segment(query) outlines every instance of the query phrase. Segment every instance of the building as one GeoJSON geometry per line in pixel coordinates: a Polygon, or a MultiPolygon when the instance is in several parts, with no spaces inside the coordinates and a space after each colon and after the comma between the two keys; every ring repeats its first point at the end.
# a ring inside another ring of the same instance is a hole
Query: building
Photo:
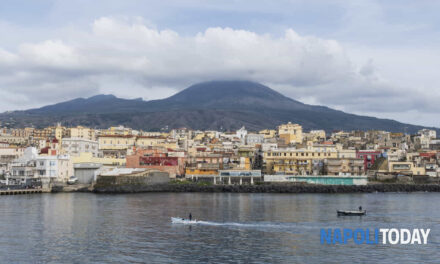
{"type": "Polygon", "coordinates": [[[296,175],[313,174],[319,174],[322,169],[324,159],[337,158],[337,151],[329,149],[315,149],[317,150],[309,149],[279,149],[277,150],[271,150],[263,153],[263,159],[264,169],[266,174],[292,174],[296,175]]]}
{"type": "Polygon", "coordinates": [[[148,147],[157,146],[160,144],[161,144],[165,143],[166,139],[166,138],[159,136],[138,136],[135,141],[135,145],[138,147],[148,147]]]}
{"type": "Polygon", "coordinates": [[[74,164],[91,163],[97,164],[101,164],[104,166],[116,167],[119,166],[125,166],[126,162],[126,158],[116,157],[112,156],[98,157],[94,157],[91,152],[83,152],[78,156],[72,156],[72,161],[74,164]]]}
{"type": "Polygon", "coordinates": [[[15,182],[17,184],[28,184],[29,180],[36,179],[47,181],[66,182],[70,177],[74,175],[72,163],[68,155],[52,155],[42,156],[37,154],[37,149],[33,147],[25,148],[24,154],[19,158],[11,162],[10,166],[11,168],[11,172],[7,179],[9,183],[15,182]]]}
{"type": "Polygon", "coordinates": [[[14,136],[9,134],[2,134],[4,135],[0,135],[0,141],[2,142],[6,142],[12,145],[25,145],[29,142],[29,138],[27,137],[18,136],[14,136]]]}
{"type": "Polygon", "coordinates": [[[303,136],[304,140],[309,141],[311,141],[316,142],[325,141],[326,137],[326,134],[324,130],[311,130],[311,131],[307,133],[303,133],[303,136]]]}
{"type": "Polygon", "coordinates": [[[373,166],[373,165],[378,157],[379,157],[383,154],[381,152],[373,150],[360,150],[356,152],[356,158],[365,160],[364,161],[364,171],[366,171],[373,166]]]}
{"type": "Polygon", "coordinates": [[[245,141],[246,145],[253,145],[251,146],[258,144],[262,144],[264,141],[264,135],[260,134],[247,134],[245,138],[246,139],[245,141]]]}
{"type": "Polygon", "coordinates": [[[436,132],[435,130],[425,129],[421,129],[423,130],[419,130],[418,133],[421,136],[431,139],[435,139],[436,137],[436,132]]]}
{"type": "Polygon", "coordinates": [[[40,151],[40,155],[50,155],[54,156],[60,154],[61,145],[59,144],[59,140],[55,138],[51,138],[53,139],[47,139],[46,142],[45,147],[41,148],[40,151]]]}
{"type": "Polygon", "coordinates": [[[126,157],[127,162],[126,163],[126,168],[142,168],[151,169],[168,172],[170,177],[174,178],[183,176],[185,172],[185,152],[180,152],[168,151],[168,149],[155,147],[153,147],[146,149],[136,149],[133,154],[126,157]]]}
{"type": "Polygon", "coordinates": [[[369,182],[367,176],[340,176],[322,175],[318,176],[308,175],[264,175],[264,182],[280,182],[303,183],[311,184],[328,185],[365,185],[369,182]]]}
{"type": "Polygon", "coordinates": [[[283,124],[279,126],[278,127],[278,134],[279,138],[283,140],[286,144],[291,144],[302,143],[303,139],[302,130],[302,126],[298,124],[293,124],[290,122],[287,124],[283,124]]]}
{"type": "Polygon", "coordinates": [[[20,157],[24,154],[24,148],[18,147],[13,147],[9,145],[9,143],[4,142],[0,142],[0,174],[4,174],[4,173],[7,169],[7,165],[14,160],[20,157]]]}
{"type": "Polygon", "coordinates": [[[205,181],[210,182],[214,184],[240,184],[238,185],[247,184],[253,184],[256,182],[261,182],[262,178],[261,170],[220,170],[216,173],[206,174],[201,174],[187,175],[186,179],[190,179],[194,181],[205,181]]]}
{"type": "Polygon", "coordinates": [[[125,135],[125,136],[129,135],[133,135],[133,131],[131,128],[127,128],[123,126],[118,126],[116,127],[111,127],[105,130],[101,130],[99,131],[99,135],[108,135],[112,136],[117,135],[125,135]]]}
{"type": "Polygon", "coordinates": [[[76,126],[78,127],[67,128],[66,135],[67,138],[77,138],[94,141],[96,138],[96,133],[94,129],[89,128],[81,126],[76,126]]]}
{"type": "Polygon", "coordinates": [[[65,182],[72,176],[74,175],[73,164],[70,159],[69,155],[57,155],[55,156],[39,156],[35,159],[36,165],[37,177],[42,178],[46,178],[52,180],[52,181],[65,182]]]}
{"type": "Polygon", "coordinates": [[[78,138],[64,138],[62,141],[62,153],[67,154],[71,156],[78,156],[82,153],[91,153],[93,158],[94,157],[98,157],[99,149],[99,145],[97,141],[90,140],[85,138],[80,138],[76,137],[78,138]]]}
{"type": "Polygon", "coordinates": [[[245,144],[246,134],[247,136],[247,131],[244,126],[243,127],[236,131],[236,137],[239,138],[242,144],[245,144]]]}
{"type": "Polygon", "coordinates": [[[331,175],[347,176],[348,175],[365,175],[364,165],[364,161],[363,159],[351,158],[329,158],[331,159],[327,159],[326,166],[326,174],[331,175]]]}
{"type": "Polygon", "coordinates": [[[263,135],[265,139],[275,138],[276,136],[277,131],[275,130],[266,129],[259,131],[260,132],[258,133],[263,135]]]}
{"type": "Polygon", "coordinates": [[[121,158],[125,158],[127,154],[127,150],[132,149],[135,145],[136,140],[136,136],[130,135],[99,135],[98,138],[99,150],[103,152],[104,157],[110,156],[111,157],[121,158]]]}
{"type": "Polygon", "coordinates": [[[98,163],[87,162],[85,163],[75,163],[73,164],[74,168],[74,176],[78,179],[78,183],[86,184],[90,184],[94,181],[96,181],[97,176],[100,172],[100,171],[103,166],[102,164],[98,163]]]}
{"type": "Polygon", "coordinates": [[[390,173],[406,175],[424,175],[426,174],[425,167],[417,167],[411,162],[388,162],[388,172],[390,173]]]}
{"type": "Polygon", "coordinates": [[[10,171],[9,175],[6,176],[7,185],[30,185],[33,179],[37,178],[36,165],[36,159],[38,156],[37,150],[34,148],[25,148],[23,155],[9,163],[10,171]]]}

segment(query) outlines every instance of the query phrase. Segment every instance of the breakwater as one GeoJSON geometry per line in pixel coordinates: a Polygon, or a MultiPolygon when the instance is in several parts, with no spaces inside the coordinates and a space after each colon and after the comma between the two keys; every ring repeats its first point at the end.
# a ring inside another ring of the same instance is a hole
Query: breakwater
{"type": "Polygon", "coordinates": [[[440,192],[440,185],[434,184],[373,184],[358,186],[336,185],[318,185],[296,184],[271,184],[249,185],[215,185],[185,184],[167,183],[169,184],[135,185],[125,185],[99,186],[94,188],[92,192],[99,193],[126,193],[149,192],[195,192],[216,193],[220,192],[235,193],[360,193],[383,192],[440,192]]]}

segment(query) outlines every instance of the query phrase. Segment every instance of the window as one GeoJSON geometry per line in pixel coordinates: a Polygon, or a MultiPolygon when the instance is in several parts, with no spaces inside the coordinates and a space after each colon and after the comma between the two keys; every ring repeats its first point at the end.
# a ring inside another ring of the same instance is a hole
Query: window
{"type": "Polygon", "coordinates": [[[44,161],[41,161],[39,162],[40,166],[44,166],[44,161]]]}

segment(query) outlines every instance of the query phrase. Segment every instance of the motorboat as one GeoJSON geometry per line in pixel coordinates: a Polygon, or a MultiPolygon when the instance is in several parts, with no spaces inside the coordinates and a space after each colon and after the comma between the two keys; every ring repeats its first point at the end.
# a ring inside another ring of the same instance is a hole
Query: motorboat
{"type": "Polygon", "coordinates": [[[347,210],[338,210],[337,213],[338,216],[361,216],[366,215],[366,210],[357,210],[353,211],[347,210]]]}

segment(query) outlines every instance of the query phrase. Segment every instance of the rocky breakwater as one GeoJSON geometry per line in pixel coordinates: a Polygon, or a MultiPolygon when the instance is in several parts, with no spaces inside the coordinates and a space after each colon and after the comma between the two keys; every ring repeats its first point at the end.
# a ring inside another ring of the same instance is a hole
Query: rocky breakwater
{"type": "Polygon", "coordinates": [[[320,185],[298,184],[271,184],[249,185],[204,185],[193,183],[182,184],[174,183],[136,184],[124,184],[119,186],[111,185],[101,185],[95,186],[94,191],[100,193],[123,193],[146,192],[209,192],[213,193],[217,192],[240,193],[360,193],[383,192],[440,192],[440,185],[428,184],[373,184],[360,186],[340,185],[320,185]]]}

